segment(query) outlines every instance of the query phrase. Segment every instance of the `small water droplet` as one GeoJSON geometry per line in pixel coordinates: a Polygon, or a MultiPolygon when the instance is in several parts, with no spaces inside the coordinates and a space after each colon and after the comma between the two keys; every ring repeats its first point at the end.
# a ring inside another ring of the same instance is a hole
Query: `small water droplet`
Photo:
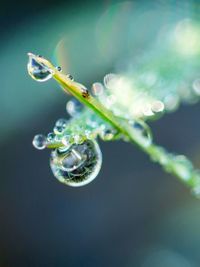
{"type": "Polygon", "coordinates": [[[74,78],[70,73],[69,75],[68,73],[67,78],[73,81],[74,79],[74,78]]]}
{"type": "Polygon", "coordinates": [[[164,110],[164,105],[162,101],[157,100],[155,101],[151,104],[151,108],[153,112],[158,113],[165,111],[164,110]]]}
{"type": "Polygon", "coordinates": [[[196,95],[200,96],[200,79],[196,79],[193,83],[193,89],[196,95]]]}
{"type": "Polygon", "coordinates": [[[149,127],[145,122],[141,121],[137,120],[139,121],[133,121],[129,123],[132,125],[132,126],[136,136],[135,137],[139,139],[141,141],[142,141],[145,146],[147,146],[151,145],[152,141],[152,136],[151,131],[149,127]]]}
{"type": "Polygon", "coordinates": [[[63,131],[64,130],[62,126],[55,126],[53,129],[54,133],[57,135],[61,134],[63,131]]]}
{"type": "Polygon", "coordinates": [[[66,109],[69,115],[73,117],[77,115],[82,111],[83,107],[83,106],[79,101],[75,99],[71,99],[71,100],[67,102],[66,107],[66,109]]]}
{"type": "Polygon", "coordinates": [[[27,66],[28,72],[31,77],[35,80],[40,82],[44,82],[52,78],[52,72],[48,67],[41,63],[39,63],[33,55],[29,55],[29,60],[27,66]]]}
{"type": "Polygon", "coordinates": [[[58,120],[57,120],[53,129],[54,133],[57,134],[61,134],[64,130],[65,129],[67,124],[67,120],[63,118],[62,118],[58,120]]]}
{"type": "Polygon", "coordinates": [[[55,138],[55,134],[51,132],[52,133],[48,133],[47,138],[48,143],[49,142],[53,142],[55,138]]]}
{"type": "Polygon", "coordinates": [[[87,140],[80,144],[74,144],[67,148],[63,147],[63,149],[57,149],[51,152],[50,165],[54,175],[59,181],[65,184],[76,187],[85,185],[95,179],[99,172],[101,167],[102,161],[102,155],[99,146],[96,141],[91,140],[87,140]]]}
{"type": "Polygon", "coordinates": [[[188,181],[191,177],[193,167],[191,163],[185,156],[181,155],[177,156],[173,156],[172,161],[173,159],[173,170],[180,176],[186,181],[188,181]]]}
{"type": "Polygon", "coordinates": [[[94,96],[101,96],[103,94],[104,90],[104,88],[102,84],[98,82],[95,83],[94,82],[91,89],[94,96]]]}
{"type": "Polygon", "coordinates": [[[104,76],[104,83],[105,87],[109,88],[113,86],[113,85],[116,81],[117,79],[117,75],[112,73],[110,73],[104,76]]]}
{"type": "Polygon", "coordinates": [[[100,138],[105,141],[109,141],[114,139],[116,137],[117,133],[118,133],[116,129],[109,127],[108,127],[104,125],[102,126],[102,130],[99,135],[100,135],[100,138]]]}
{"type": "Polygon", "coordinates": [[[62,70],[63,69],[59,66],[57,66],[56,68],[60,73],[62,70]]]}
{"type": "Polygon", "coordinates": [[[178,96],[176,95],[171,94],[167,95],[164,99],[164,103],[166,110],[170,112],[175,111],[178,107],[180,103],[180,100],[178,96]]]}
{"type": "Polygon", "coordinates": [[[72,135],[67,134],[63,136],[61,142],[62,140],[63,145],[67,148],[68,148],[74,143],[74,139],[72,135]]]}
{"type": "Polygon", "coordinates": [[[57,120],[55,124],[55,126],[65,128],[68,122],[67,119],[62,118],[58,120],[57,120]]]}
{"type": "Polygon", "coordinates": [[[41,150],[45,148],[46,146],[46,137],[44,135],[40,134],[39,134],[35,136],[32,142],[33,146],[37,149],[41,150]]]}

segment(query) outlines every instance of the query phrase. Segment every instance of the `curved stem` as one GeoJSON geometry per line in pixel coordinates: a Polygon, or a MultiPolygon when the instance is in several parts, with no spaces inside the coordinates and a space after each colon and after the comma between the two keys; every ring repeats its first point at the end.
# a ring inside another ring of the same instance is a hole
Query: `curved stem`
{"type": "Polygon", "coordinates": [[[71,80],[65,75],[59,72],[50,62],[43,58],[33,55],[38,62],[47,66],[51,70],[53,74],[53,78],[60,84],[64,91],[69,92],[81,102],[87,106],[91,109],[103,119],[110,124],[117,130],[131,143],[136,145],[146,153],[148,154],[153,161],[158,163],[162,166],[164,170],[176,176],[177,177],[188,186],[189,186],[196,195],[200,195],[200,174],[198,170],[195,170],[191,162],[185,157],[171,154],[161,147],[153,143],[147,143],[138,135],[136,130],[126,121],[121,119],[116,116],[102,104],[96,100],[82,84],[75,82],[71,80]]]}

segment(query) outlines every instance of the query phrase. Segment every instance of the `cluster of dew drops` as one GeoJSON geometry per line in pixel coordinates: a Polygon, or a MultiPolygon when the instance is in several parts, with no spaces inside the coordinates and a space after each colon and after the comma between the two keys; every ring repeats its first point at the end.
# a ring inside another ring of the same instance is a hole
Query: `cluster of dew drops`
{"type": "MultiPolygon", "coordinates": [[[[39,134],[35,136],[32,143],[35,148],[41,150],[48,148],[53,148],[50,157],[50,167],[55,177],[61,182],[70,186],[82,186],[87,184],[96,178],[101,168],[102,162],[102,154],[97,139],[98,135],[103,141],[108,141],[121,138],[121,137],[116,130],[94,114],[86,113],[85,118],[83,105],[75,99],[70,99],[65,106],[70,119],[60,119],[56,122],[52,132],[48,133],[48,135],[39,134]]],[[[52,78],[53,75],[52,70],[45,65],[37,61],[35,57],[29,54],[29,59],[27,67],[29,75],[35,80],[40,82],[44,82],[52,78]]],[[[151,142],[151,135],[149,130],[143,122],[138,122],[130,121],[130,122],[138,136],[142,138],[148,146],[151,142]]],[[[100,96],[109,104],[111,97],[106,95],[99,83],[94,83],[91,90],[94,97],[99,98],[100,96]]],[[[72,76],[68,75],[69,79],[73,80],[72,76]]],[[[62,71],[60,67],[57,67],[57,70],[62,71]]],[[[106,83],[106,79],[104,79],[104,83],[106,83]]]]}

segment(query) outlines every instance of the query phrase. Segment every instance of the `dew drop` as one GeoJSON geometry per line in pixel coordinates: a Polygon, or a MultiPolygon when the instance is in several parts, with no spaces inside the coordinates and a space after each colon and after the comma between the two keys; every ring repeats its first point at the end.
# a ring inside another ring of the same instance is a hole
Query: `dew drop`
{"type": "Polygon", "coordinates": [[[61,134],[64,130],[65,129],[67,124],[67,120],[63,118],[62,118],[58,120],[57,120],[53,129],[54,133],[57,134],[61,134]]]}
{"type": "Polygon", "coordinates": [[[151,131],[149,127],[145,122],[141,121],[137,120],[139,121],[133,121],[130,123],[132,126],[136,136],[135,137],[139,139],[141,142],[142,140],[143,145],[147,146],[151,145],[152,141],[152,136],[151,131]]]}
{"type": "Polygon", "coordinates": [[[69,115],[73,117],[77,115],[82,111],[83,107],[83,106],[79,101],[75,99],[71,99],[71,100],[67,102],[66,107],[66,109],[69,115]]]}
{"type": "Polygon", "coordinates": [[[113,86],[113,85],[116,81],[117,79],[117,75],[112,73],[110,73],[104,76],[104,83],[105,87],[109,88],[113,86]]]}
{"type": "Polygon", "coordinates": [[[61,72],[62,70],[63,69],[59,66],[56,67],[57,71],[61,72]]]}
{"type": "Polygon", "coordinates": [[[68,74],[67,77],[69,79],[73,81],[74,81],[74,77],[70,74],[68,74]]]}
{"type": "Polygon", "coordinates": [[[48,133],[47,138],[48,143],[49,142],[53,142],[55,138],[55,134],[51,132],[52,133],[48,133]]]}
{"type": "Polygon", "coordinates": [[[102,130],[99,135],[100,135],[100,138],[104,141],[108,141],[113,140],[116,136],[118,132],[113,128],[105,126],[106,125],[103,125],[102,130]]]}
{"type": "Polygon", "coordinates": [[[173,168],[174,172],[178,174],[180,176],[186,181],[188,181],[191,177],[193,167],[191,163],[185,156],[181,155],[177,156],[175,156],[171,159],[173,159],[173,168]]]}
{"type": "Polygon", "coordinates": [[[199,78],[197,79],[193,82],[193,89],[196,95],[200,96],[200,79],[199,78]]]}
{"type": "Polygon", "coordinates": [[[46,146],[46,141],[47,141],[45,136],[41,134],[39,134],[35,136],[32,142],[33,145],[36,149],[41,150],[45,148],[46,146]]]}
{"type": "Polygon", "coordinates": [[[56,149],[52,151],[50,159],[50,165],[53,173],[56,178],[61,182],[70,186],[76,187],[85,185],[95,179],[99,172],[101,167],[102,161],[102,156],[101,151],[97,142],[92,140],[87,140],[80,144],[74,144],[69,147],[64,147],[61,149],[56,149]]]}
{"type": "Polygon", "coordinates": [[[67,120],[63,118],[62,118],[58,120],[57,120],[55,124],[55,126],[65,128],[67,124],[67,120]]]}
{"type": "Polygon", "coordinates": [[[94,96],[101,96],[103,94],[104,90],[104,88],[102,84],[98,82],[95,83],[94,82],[91,89],[94,96]]]}
{"type": "Polygon", "coordinates": [[[165,107],[164,108],[164,103],[161,101],[157,100],[155,101],[151,104],[151,108],[153,112],[158,113],[163,112],[165,107]]]}
{"type": "Polygon", "coordinates": [[[27,66],[28,72],[31,77],[35,80],[40,82],[44,82],[52,78],[52,72],[48,67],[41,63],[39,63],[33,55],[29,55],[29,60],[27,66]]]}

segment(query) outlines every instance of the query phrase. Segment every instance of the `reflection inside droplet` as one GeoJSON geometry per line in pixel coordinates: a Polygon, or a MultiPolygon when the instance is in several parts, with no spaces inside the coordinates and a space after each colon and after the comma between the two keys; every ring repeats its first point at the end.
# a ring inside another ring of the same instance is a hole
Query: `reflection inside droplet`
{"type": "Polygon", "coordinates": [[[46,146],[46,137],[44,135],[40,134],[39,134],[35,136],[32,142],[33,146],[37,149],[40,150],[44,149],[46,146]]]}
{"type": "Polygon", "coordinates": [[[100,149],[96,141],[91,140],[87,140],[80,144],[74,144],[69,147],[65,147],[52,151],[50,161],[51,168],[53,172],[55,177],[61,182],[71,186],[82,186],[90,182],[95,179],[99,172],[101,167],[102,161],[102,157],[100,149]]]}
{"type": "Polygon", "coordinates": [[[52,72],[48,67],[43,64],[38,62],[34,56],[30,54],[29,56],[29,60],[27,66],[28,72],[31,77],[35,80],[40,82],[44,82],[52,78],[52,72]]]}

